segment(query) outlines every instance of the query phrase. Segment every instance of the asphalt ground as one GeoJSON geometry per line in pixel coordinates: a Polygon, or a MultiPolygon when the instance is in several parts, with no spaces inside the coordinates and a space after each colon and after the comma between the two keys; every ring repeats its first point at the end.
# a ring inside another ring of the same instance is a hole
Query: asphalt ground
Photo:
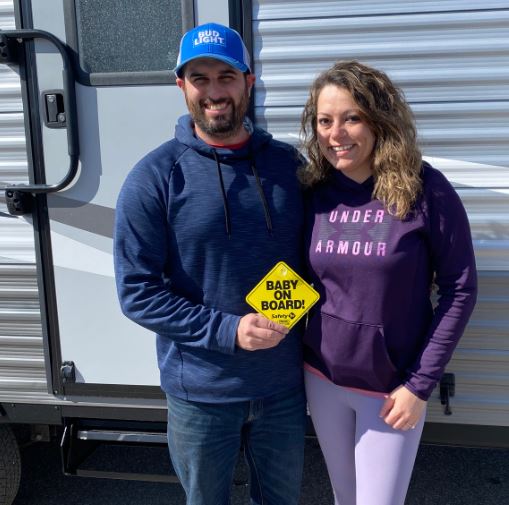
{"type": "MultiPolygon", "coordinates": [[[[444,447],[421,445],[407,498],[406,505],[509,505],[509,450],[444,447]]],[[[184,493],[178,484],[155,483],[134,481],[112,480],[64,476],[62,472],[58,441],[23,445],[21,450],[23,470],[19,493],[13,505],[149,505],[185,505],[184,493]]],[[[105,446],[87,461],[88,467],[112,471],[170,472],[166,449],[162,447],[141,448],[137,447],[117,447],[105,446]]],[[[332,496],[322,456],[316,438],[307,439],[304,479],[302,486],[301,505],[333,505],[332,496]]],[[[248,494],[245,482],[246,474],[244,465],[240,462],[235,478],[237,482],[232,491],[232,505],[248,505],[248,494]]]]}

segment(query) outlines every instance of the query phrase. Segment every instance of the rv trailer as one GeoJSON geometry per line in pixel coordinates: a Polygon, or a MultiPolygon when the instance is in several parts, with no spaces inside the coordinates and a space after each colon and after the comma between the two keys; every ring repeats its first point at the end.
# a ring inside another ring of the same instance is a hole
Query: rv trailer
{"type": "Polygon", "coordinates": [[[67,475],[102,475],[80,467],[85,458],[101,443],[165,444],[166,401],[159,385],[154,336],[125,318],[119,309],[113,276],[112,233],[117,193],[130,168],[145,154],[172,136],[175,122],[187,110],[171,71],[177,59],[179,39],[188,28],[211,20],[231,26],[242,34],[252,55],[256,84],[250,111],[253,120],[280,140],[299,145],[299,120],[311,80],[338,59],[357,59],[386,71],[403,90],[414,111],[425,158],[448,176],[465,204],[473,233],[480,285],[477,307],[443,380],[430,400],[423,442],[509,447],[509,37],[509,6],[505,0],[487,0],[478,5],[466,0],[421,1],[324,0],[317,2],[295,0],[0,0],[0,358],[0,505],[9,505],[16,495],[20,474],[20,459],[15,426],[28,426],[35,441],[56,435],[61,438],[63,466],[67,475]]]}

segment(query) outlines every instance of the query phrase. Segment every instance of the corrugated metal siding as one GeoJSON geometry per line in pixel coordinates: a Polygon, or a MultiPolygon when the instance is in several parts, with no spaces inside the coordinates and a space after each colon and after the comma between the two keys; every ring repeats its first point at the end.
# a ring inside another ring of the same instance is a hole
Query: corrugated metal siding
{"type": "MultiPolygon", "coordinates": [[[[29,219],[24,217],[12,217],[7,214],[3,193],[0,197],[0,395],[0,401],[48,401],[47,384],[45,369],[42,334],[36,272],[33,229],[29,219]]],[[[19,184],[28,181],[27,159],[20,82],[16,69],[0,64],[0,185],[7,183],[19,184]]],[[[11,29],[15,28],[13,1],[0,0],[0,29],[11,29]]]]}
{"type": "Polygon", "coordinates": [[[12,71],[12,69],[5,65],[0,65],[0,112],[10,112],[16,110],[21,110],[22,106],[19,78],[17,74],[12,71]]]}
{"type": "MultiPolygon", "coordinates": [[[[509,337],[508,333],[509,323],[509,271],[494,271],[480,270],[479,275],[479,297],[474,316],[447,370],[456,374],[456,395],[452,400],[453,416],[444,416],[442,408],[438,401],[430,402],[429,419],[435,421],[457,423],[507,425],[509,408],[509,375],[508,371],[509,355],[509,337]]],[[[505,245],[507,257],[507,241],[505,245]]]]}
{"type": "Polygon", "coordinates": [[[14,217],[0,216],[0,233],[2,238],[0,241],[0,264],[35,263],[34,241],[33,232],[30,225],[22,219],[14,217]]]}
{"type": "Polygon", "coordinates": [[[331,0],[325,1],[293,0],[260,0],[253,2],[253,19],[264,20],[282,20],[304,18],[310,19],[315,18],[385,15],[408,13],[412,14],[429,12],[433,13],[470,10],[507,9],[507,0],[499,0],[483,1],[482,5],[474,6],[465,0],[417,0],[413,1],[401,0],[391,1],[369,0],[331,0]]]}
{"type": "MultiPolygon", "coordinates": [[[[489,102],[453,103],[448,102],[426,103],[411,103],[419,131],[420,142],[426,156],[440,159],[438,164],[455,186],[468,186],[492,188],[509,188],[509,151],[508,147],[509,133],[509,101],[495,101],[489,102]]],[[[279,139],[294,144],[298,144],[298,139],[303,102],[300,106],[272,105],[257,105],[256,110],[256,120],[259,125],[268,129],[279,139]]],[[[505,86],[509,87],[509,77],[505,86]]]]}
{"type": "Polygon", "coordinates": [[[279,104],[290,105],[302,103],[307,95],[307,86],[311,77],[337,59],[356,58],[384,68],[405,90],[408,99],[413,102],[482,100],[509,99],[509,90],[506,85],[509,72],[509,40],[507,33],[509,10],[456,12],[316,19],[267,20],[255,21],[255,64],[267,91],[265,105],[279,104]]]}
{"type": "Polygon", "coordinates": [[[475,244],[480,286],[479,300],[473,317],[448,369],[457,375],[456,395],[452,402],[453,416],[444,416],[442,407],[436,398],[430,402],[428,420],[450,423],[509,425],[509,64],[509,6],[506,1],[486,1],[476,7],[466,0],[432,1],[324,1],[320,2],[260,0],[253,2],[254,65],[257,78],[255,113],[257,123],[270,131],[279,139],[298,145],[300,115],[313,77],[339,59],[357,59],[385,70],[402,88],[414,111],[425,156],[451,180],[464,202],[470,219],[475,244]]]}
{"type": "MultiPolygon", "coordinates": [[[[28,172],[23,112],[3,112],[5,103],[0,93],[0,185],[28,183],[28,172]]],[[[0,263],[35,262],[33,229],[29,220],[25,217],[16,217],[8,216],[4,196],[0,193],[0,232],[2,239],[0,243],[0,263]]],[[[14,75],[18,80],[19,105],[21,106],[21,97],[19,85],[19,79],[12,70],[9,79],[14,75]]],[[[9,75],[5,72],[0,72],[0,89],[2,85],[2,77],[9,75]]],[[[5,70],[5,65],[0,65],[0,69],[5,70]]]]}
{"type": "Polygon", "coordinates": [[[0,399],[3,392],[10,392],[15,394],[36,391],[46,393],[47,386],[45,372],[39,303],[35,265],[0,265],[0,399]]]}

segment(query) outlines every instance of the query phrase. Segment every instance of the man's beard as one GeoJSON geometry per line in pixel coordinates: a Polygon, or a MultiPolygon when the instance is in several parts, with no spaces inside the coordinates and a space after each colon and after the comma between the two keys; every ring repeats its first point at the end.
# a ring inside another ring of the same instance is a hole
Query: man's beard
{"type": "Polygon", "coordinates": [[[235,104],[232,99],[210,100],[212,99],[203,100],[198,103],[189,101],[186,94],[186,100],[189,111],[195,125],[199,127],[201,131],[210,136],[220,138],[228,138],[234,136],[242,128],[244,119],[249,105],[249,97],[247,91],[242,97],[239,103],[235,104]],[[223,115],[212,118],[207,118],[204,110],[206,102],[212,104],[222,103],[225,102],[230,106],[231,110],[223,115]]]}

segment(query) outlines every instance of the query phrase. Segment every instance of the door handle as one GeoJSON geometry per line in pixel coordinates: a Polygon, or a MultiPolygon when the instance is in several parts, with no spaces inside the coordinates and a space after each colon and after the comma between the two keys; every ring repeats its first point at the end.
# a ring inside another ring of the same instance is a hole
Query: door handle
{"type": "Polygon", "coordinates": [[[42,100],[44,112],[43,121],[48,128],[63,128],[67,126],[64,99],[64,92],[61,90],[42,91],[42,100]]]}
{"type": "MultiPolygon", "coordinates": [[[[57,48],[63,60],[63,91],[61,99],[62,111],[56,114],[57,124],[60,116],[61,123],[65,123],[67,130],[67,140],[69,160],[69,164],[66,175],[56,184],[24,184],[0,187],[5,192],[9,211],[15,214],[24,214],[23,206],[9,205],[10,201],[15,198],[19,201],[26,200],[29,194],[43,194],[60,191],[69,185],[73,180],[78,170],[79,150],[75,85],[75,75],[67,47],[64,43],[51,33],[42,30],[28,29],[18,30],[0,30],[0,63],[18,63],[19,46],[26,40],[41,39],[47,40],[57,48]]],[[[45,99],[54,92],[46,92],[45,99]]]]}

